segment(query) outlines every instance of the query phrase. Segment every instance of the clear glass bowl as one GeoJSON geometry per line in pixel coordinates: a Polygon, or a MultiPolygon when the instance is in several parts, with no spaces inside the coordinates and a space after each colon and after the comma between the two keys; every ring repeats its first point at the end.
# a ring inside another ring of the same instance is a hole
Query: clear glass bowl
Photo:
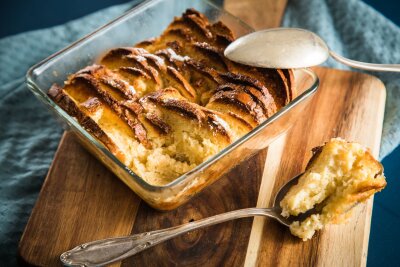
{"type": "Polygon", "coordinates": [[[137,6],[118,18],[34,66],[27,72],[27,83],[32,92],[49,108],[68,130],[74,132],[83,145],[138,195],[150,205],[158,210],[171,210],[184,203],[207,186],[214,182],[239,163],[265,148],[279,136],[285,133],[304,112],[318,87],[319,81],[315,73],[307,69],[294,70],[296,87],[298,96],[290,103],[250,132],[192,170],[184,174],[172,182],[164,186],[154,186],[145,182],[114,156],[96,139],[80,126],[78,122],[69,115],[45,94],[53,83],[63,84],[69,75],[94,62],[106,51],[112,48],[132,45],[138,42],[161,34],[175,16],[179,16],[188,8],[194,8],[206,15],[213,22],[220,20],[231,28],[237,38],[254,30],[240,20],[209,2],[196,0],[150,0],[137,6]]]}

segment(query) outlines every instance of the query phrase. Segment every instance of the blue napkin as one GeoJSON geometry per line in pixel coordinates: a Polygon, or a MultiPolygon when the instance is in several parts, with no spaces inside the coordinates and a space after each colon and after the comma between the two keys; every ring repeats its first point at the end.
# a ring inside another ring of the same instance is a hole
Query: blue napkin
{"type": "MultiPolygon", "coordinates": [[[[373,63],[385,63],[400,64],[400,30],[396,25],[372,8],[359,0],[313,0],[299,1],[291,0],[288,5],[283,20],[283,26],[303,28],[311,30],[321,36],[332,50],[348,58],[361,61],[373,63]]],[[[369,74],[376,76],[384,82],[387,90],[387,96],[380,154],[380,158],[382,159],[395,149],[400,143],[400,73],[393,73],[371,72],[369,74]]],[[[325,65],[330,67],[344,69],[350,69],[350,68],[337,62],[330,58],[325,65]]]]}
{"type": "Polygon", "coordinates": [[[29,67],[115,18],[141,1],[137,0],[130,3],[111,7],[60,26],[24,33],[9,37],[0,40],[0,176],[0,266],[17,266],[16,257],[18,243],[34,204],[60,139],[63,130],[39,101],[34,97],[25,84],[25,75],[29,67]]]}
{"type": "MultiPolygon", "coordinates": [[[[5,38],[0,41],[0,194],[0,260],[6,266],[16,265],[16,254],[18,242],[31,211],[59,141],[62,130],[58,124],[28,90],[24,82],[24,77],[28,68],[39,61],[116,17],[140,1],[136,0],[128,4],[114,6],[60,26],[25,33],[5,38]]],[[[322,1],[318,0],[296,1],[289,1],[283,25],[307,28],[321,35],[333,50],[351,58],[371,62],[400,63],[400,32],[398,28],[374,10],[357,0],[322,1]]],[[[388,92],[388,97],[381,153],[382,158],[400,143],[400,131],[396,128],[400,123],[399,105],[400,99],[399,79],[395,75],[374,73],[384,81],[388,92]]],[[[342,66],[330,61],[329,66],[343,68],[342,66]]]]}

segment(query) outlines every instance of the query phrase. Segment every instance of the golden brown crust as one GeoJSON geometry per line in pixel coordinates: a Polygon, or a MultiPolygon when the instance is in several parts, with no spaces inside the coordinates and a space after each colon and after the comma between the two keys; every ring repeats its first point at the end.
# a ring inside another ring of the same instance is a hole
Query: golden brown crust
{"type": "Polygon", "coordinates": [[[172,66],[168,66],[163,58],[154,54],[152,54],[141,48],[120,48],[109,51],[101,62],[105,64],[105,66],[112,66],[113,69],[117,71],[125,71],[129,70],[131,74],[133,70],[137,70],[136,73],[140,74],[144,77],[146,76],[141,73],[146,73],[147,76],[150,76],[152,81],[157,85],[156,88],[160,89],[164,87],[171,86],[179,90],[182,95],[192,101],[196,98],[196,92],[191,85],[183,76],[179,71],[172,66]],[[115,60],[120,61],[119,65],[116,65],[115,60]],[[135,67],[129,67],[129,64],[133,65],[135,67]]]}
{"type": "Polygon", "coordinates": [[[345,222],[351,214],[351,209],[358,203],[364,202],[376,193],[381,191],[386,187],[387,183],[383,174],[383,167],[381,163],[374,158],[367,148],[362,158],[355,168],[364,168],[372,172],[370,177],[359,182],[354,182],[345,189],[343,194],[339,196],[331,197],[327,202],[326,206],[322,210],[329,218],[329,223],[336,224],[345,222]]]}
{"type": "Polygon", "coordinates": [[[297,93],[295,85],[294,77],[294,73],[292,69],[282,69],[282,71],[284,75],[286,78],[287,83],[289,90],[290,96],[289,94],[290,100],[290,101],[294,99],[297,95],[297,93]]]}
{"type": "MultiPolygon", "coordinates": [[[[116,127],[123,129],[136,141],[147,149],[153,149],[153,145],[158,145],[170,142],[171,137],[177,132],[187,133],[201,145],[211,142],[221,149],[249,131],[267,119],[293,98],[291,70],[268,70],[246,66],[231,61],[224,57],[223,52],[226,46],[235,39],[231,30],[221,22],[210,24],[205,16],[193,9],[188,9],[182,16],[175,19],[160,37],[140,42],[134,47],[123,47],[112,49],[96,64],[87,67],[70,76],[66,82],[64,88],[54,86],[49,92],[53,100],[74,117],[113,152],[122,157],[129,149],[122,153],[112,140],[101,128],[96,120],[103,109],[117,115],[116,127]],[[81,90],[87,92],[84,98],[79,95],[81,90]]],[[[102,123],[110,123],[102,116],[102,123]]]]}
{"type": "Polygon", "coordinates": [[[224,47],[225,47],[235,40],[234,35],[232,31],[224,24],[221,22],[219,21],[213,24],[212,24],[210,28],[213,33],[216,37],[216,41],[219,46],[224,47]]]}
{"type": "Polygon", "coordinates": [[[138,119],[137,115],[141,113],[142,108],[134,101],[138,99],[134,93],[134,89],[125,81],[120,78],[117,74],[100,65],[93,65],[82,70],[71,76],[66,83],[69,87],[64,90],[74,90],[76,83],[84,83],[90,89],[96,92],[101,99],[122,119],[128,124],[135,134],[136,138],[144,145],[150,148],[151,146],[147,137],[146,130],[138,119]]]}
{"type": "Polygon", "coordinates": [[[218,135],[225,139],[228,143],[232,142],[232,137],[229,129],[220,123],[220,118],[218,117],[218,113],[207,109],[189,101],[180,95],[176,89],[172,88],[167,88],[149,94],[140,100],[140,103],[147,109],[153,111],[158,108],[162,108],[168,110],[168,112],[174,112],[180,115],[182,119],[194,122],[201,127],[205,128],[213,134],[218,135]],[[148,101],[151,101],[153,105],[149,105],[148,101]]]}
{"type": "Polygon", "coordinates": [[[300,177],[297,184],[290,188],[288,192],[280,203],[282,210],[282,215],[287,217],[290,215],[296,216],[300,214],[305,213],[315,208],[318,212],[308,217],[304,221],[298,222],[293,222],[290,227],[292,233],[306,240],[312,237],[315,231],[320,229],[327,224],[336,224],[344,222],[348,219],[354,206],[365,201],[375,193],[380,191],[387,185],[383,173],[383,165],[373,157],[369,150],[356,143],[346,141],[340,138],[333,138],[322,146],[312,149],[313,154],[307,166],[305,171],[300,177]]]}
{"type": "MultiPolygon", "coordinates": [[[[118,148],[115,144],[113,140],[99,127],[97,123],[83,112],[68,95],[64,92],[62,87],[58,86],[57,84],[53,84],[51,88],[49,89],[48,94],[54,101],[70,115],[76,119],[82,127],[94,136],[101,142],[119,159],[124,163],[125,155],[118,148]]],[[[93,110],[91,108],[91,113],[93,110]]]]}
{"type": "MultiPolygon", "coordinates": [[[[275,105],[278,109],[282,107],[292,100],[295,96],[293,78],[293,74],[291,70],[281,70],[254,68],[233,62],[223,56],[223,50],[233,39],[233,34],[225,25],[220,22],[210,25],[203,15],[194,10],[187,10],[181,18],[176,18],[162,35],[148,44],[146,48],[153,52],[170,48],[177,54],[182,54],[190,58],[185,61],[190,63],[191,71],[190,79],[194,79],[194,84],[204,84],[204,79],[212,78],[215,82],[217,74],[220,78],[227,78],[228,82],[253,84],[251,85],[260,88],[274,99],[275,105]],[[223,46],[217,39],[220,37],[224,39],[223,46]],[[217,73],[212,75],[210,69],[217,73]],[[202,65],[208,68],[201,68],[202,65]]],[[[197,99],[203,99],[200,95],[197,99]]],[[[217,82],[219,86],[222,82],[217,82]]]]}
{"type": "Polygon", "coordinates": [[[158,116],[154,113],[148,112],[150,113],[146,113],[145,116],[146,120],[151,124],[162,134],[167,134],[171,131],[171,127],[166,123],[158,116]]]}

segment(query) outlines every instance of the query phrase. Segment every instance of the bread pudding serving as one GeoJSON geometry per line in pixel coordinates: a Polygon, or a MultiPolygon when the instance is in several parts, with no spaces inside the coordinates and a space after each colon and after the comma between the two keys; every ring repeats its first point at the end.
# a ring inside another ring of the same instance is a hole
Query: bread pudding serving
{"type": "Polygon", "coordinates": [[[235,39],[230,29],[221,22],[211,24],[203,14],[189,8],[181,17],[175,18],[160,37],[138,43],[132,47],[116,48],[108,52],[95,64],[87,67],[70,76],[63,86],[53,85],[48,92],[51,98],[112,152],[118,159],[144,180],[153,185],[165,185],[197,166],[260,124],[292,100],[296,96],[292,70],[263,69],[246,66],[230,61],[223,56],[224,48],[235,39]]]}
{"type": "Polygon", "coordinates": [[[318,147],[313,150],[314,154],[309,163],[304,174],[300,178],[298,184],[291,188],[280,204],[282,208],[282,215],[286,217],[291,215],[297,216],[308,211],[316,206],[319,213],[311,215],[301,222],[295,222],[291,224],[290,229],[293,234],[305,240],[310,239],[314,234],[316,230],[320,230],[325,224],[338,224],[344,222],[351,214],[351,210],[357,203],[364,202],[375,193],[380,191],[387,185],[383,173],[383,167],[370,153],[367,149],[363,148],[360,144],[347,142],[339,138],[334,138],[321,147],[318,147]]]}

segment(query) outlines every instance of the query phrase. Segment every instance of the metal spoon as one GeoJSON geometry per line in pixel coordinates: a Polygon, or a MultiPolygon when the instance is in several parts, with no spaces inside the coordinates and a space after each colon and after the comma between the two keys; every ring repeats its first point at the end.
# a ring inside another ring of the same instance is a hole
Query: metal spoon
{"type": "Polygon", "coordinates": [[[344,64],[355,68],[373,71],[379,71],[400,72],[400,64],[375,64],[356,61],[348,59],[337,54],[329,49],[327,45],[319,36],[312,32],[303,29],[293,28],[273,28],[254,32],[239,38],[233,42],[225,49],[224,53],[226,57],[233,61],[244,64],[258,67],[287,69],[292,68],[302,68],[314,66],[321,64],[327,60],[330,56],[337,61],[344,64]]]}
{"type": "Polygon", "coordinates": [[[281,208],[279,204],[290,188],[296,184],[301,174],[288,181],[279,191],[275,198],[273,208],[249,208],[237,210],[217,215],[196,221],[187,223],[182,225],[161,230],[154,231],[123,237],[112,238],[90,242],[76,247],[71,250],[61,254],[60,259],[65,266],[98,266],[110,264],[114,262],[122,260],[165,241],[193,230],[240,218],[256,216],[265,216],[275,219],[283,225],[288,226],[294,221],[298,220],[302,221],[309,213],[316,212],[311,210],[301,216],[285,218],[281,214],[281,208]]]}

